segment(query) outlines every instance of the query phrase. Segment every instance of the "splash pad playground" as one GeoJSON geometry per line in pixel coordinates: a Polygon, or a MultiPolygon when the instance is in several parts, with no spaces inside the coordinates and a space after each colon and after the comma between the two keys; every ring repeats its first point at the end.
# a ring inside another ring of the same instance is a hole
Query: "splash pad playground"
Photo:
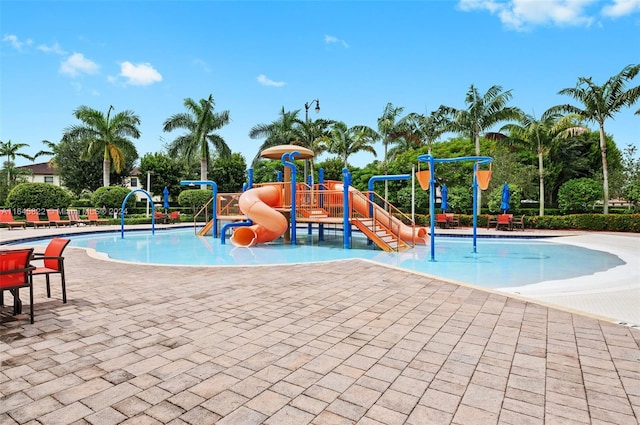
{"type": "Polygon", "coordinates": [[[182,181],[183,186],[207,185],[212,187],[212,217],[197,233],[201,236],[209,235],[220,238],[222,244],[226,244],[227,234],[231,232],[229,240],[235,247],[249,247],[274,241],[282,237],[285,243],[296,244],[296,232],[306,225],[309,235],[316,226],[319,241],[323,241],[326,227],[339,228],[343,235],[343,248],[351,249],[352,229],[356,229],[366,236],[370,244],[374,244],[383,251],[398,252],[431,242],[431,260],[435,261],[435,238],[428,235],[435,235],[435,164],[443,162],[474,161],[473,195],[474,199],[473,242],[473,253],[477,248],[476,198],[478,186],[486,190],[491,174],[491,170],[480,170],[478,166],[491,163],[492,158],[475,156],[443,159],[437,159],[429,155],[421,155],[418,160],[429,164],[429,170],[415,172],[422,188],[430,191],[430,228],[416,225],[414,219],[399,210],[374,191],[374,183],[381,181],[404,180],[413,180],[413,174],[374,176],[368,181],[368,192],[361,192],[351,186],[351,176],[347,169],[343,169],[343,181],[324,180],[324,171],[319,169],[319,182],[314,184],[310,177],[307,183],[297,182],[297,168],[293,160],[298,159],[308,159],[314,156],[312,151],[296,145],[280,145],[265,150],[260,154],[264,158],[281,160],[284,167],[284,178],[279,172],[278,181],[253,185],[252,181],[253,171],[249,169],[249,181],[241,193],[218,193],[216,182],[210,181],[182,181]]]}

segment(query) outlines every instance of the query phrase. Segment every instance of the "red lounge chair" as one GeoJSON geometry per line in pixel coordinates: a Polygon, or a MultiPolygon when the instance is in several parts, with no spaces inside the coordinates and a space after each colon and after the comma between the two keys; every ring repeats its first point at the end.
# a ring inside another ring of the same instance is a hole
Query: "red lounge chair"
{"type": "Polygon", "coordinates": [[[26,227],[26,222],[22,221],[15,221],[13,218],[12,213],[10,209],[4,209],[0,211],[0,224],[7,225],[10,231],[14,227],[22,227],[24,230],[26,227]]]}
{"type": "Polygon", "coordinates": [[[27,225],[31,225],[35,228],[42,227],[50,227],[50,222],[45,220],[40,220],[38,210],[34,209],[28,209],[25,211],[26,221],[27,225]]]}
{"type": "Polygon", "coordinates": [[[32,271],[36,268],[29,264],[33,251],[32,247],[27,249],[13,249],[0,251],[0,306],[4,304],[4,291],[10,291],[14,298],[13,311],[14,315],[22,313],[22,304],[19,295],[19,288],[28,287],[30,292],[30,322],[34,323],[33,293],[32,278],[32,271]]]}
{"type": "Polygon", "coordinates": [[[50,223],[55,225],[57,227],[64,226],[70,226],[72,221],[68,220],[62,220],[59,215],[59,213],[57,209],[47,209],[47,217],[50,223]]]}
{"type": "Polygon", "coordinates": [[[64,266],[64,257],[62,257],[62,253],[70,241],[69,239],[57,238],[53,238],[46,247],[43,254],[37,253],[33,255],[32,261],[37,262],[42,260],[42,265],[36,267],[32,274],[34,276],[41,275],[45,275],[46,281],[47,297],[51,299],[50,280],[49,276],[52,274],[61,274],[62,295],[63,303],[67,303],[66,290],[66,286],[64,266]]]}
{"type": "Polygon", "coordinates": [[[89,222],[96,225],[101,224],[108,224],[110,220],[106,219],[101,219],[98,217],[97,210],[93,209],[88,209],[87,212],[87,217],[89,222]]]}
{"type": "Polygon", "coordinates": [[[71,210],[67,210],[67,213],[70,221],[72,225],[85,224],[90,224],[90,220],[81,219],[79,216],[78,210],[73,210],[69,209],[71,210]]]}

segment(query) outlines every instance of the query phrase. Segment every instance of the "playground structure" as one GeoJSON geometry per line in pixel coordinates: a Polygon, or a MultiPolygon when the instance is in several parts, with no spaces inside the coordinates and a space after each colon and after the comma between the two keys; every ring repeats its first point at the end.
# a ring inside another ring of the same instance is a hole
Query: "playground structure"
{"type": "Polygon", "coordinates": [[[252,181],[252,170],[249,170],[249,182],[242,193],[231,193],[219,194],[214,181],[184,181],[180,183],[193,186],[197,184],[208,184],[212,186],[212,217],[199,232],[201,236],[211,234],[225,243],[227,231],[232,230],[231,241],[236,246],[247,247],[272,241],[282,236],[285,241],[295,245],[298,223],[307,223],[309,235],[315,223],[318,227],[318,237],[321,242],[324,237],[324,227],[330,225],[343,227],[343,248],[351,248],[351,230],[356,228],[381,249],[388,252],[404,250],[430,241],[431,261],[435,261],[435,164],[462,161],[474,161],[473,188],[473,253],[477,253],[477,189],[486,190],[491,178],[491,157],[477,156],[437,159],[428,154],[418,156],[418,162],[429,163],[429,169],[415,173],[422,188],[430,192],[429,203],[430,229],[416,225],[414,221],[374,192],[373,185],[376,181],[395,180],[408,180],[412,175],[373,176],[370,180],[367,192],[360,192],[351,186],[351,176],[347,169],[343,169],[343,181],[324,181],[323,170],[319,169],[319,180],[318,184],[297,182],[297,171],[293,159],[307,159],[313,157],[313,151],[294,145],[280,145],[261,152],[262,157],[275,159],[279,156],[285,168],[284,180],[254,185],[252,181]],[[218,236],[219,222],[227,222],[222,228],[218,236]],[[489,164],[489,170],[481,170],[479,166],[489,164]]]}
{"type": "Polygon", "coordinates": [[[418,179],[422,188],[430,192],[429,200],[430,222],[430,250],[431,261],[435,261],[435,163],[446,163],[464,161],[474,161],[474,168],[472,188],[473,194],[473,253],[477,253],[477,219],[478,213],[477,208],[478,188],[485,191],[488,187],[492,173],[491,168],[484,170],[479,169],[479,165],[489,164],[490,167],[493,158],[484,156],[473,156],[450,158],[443,158],[437,159],[429,154],[418,156],[418,161],[428,163],[430,169],[420,172],[418,179]]]}
{"type": "MultiPolygon", "coordinates": [[[[325,226],[342,227],[344,248],[351,248],[351,229],[356,228],[383,251],[401,251],[427,242],[427,228],[414,225],[414,221],[371,190],[375,181],[408,179],[411,175],[393,176],[377,176],[371,179],[368,192],[360,192],[351,186],[351,176],[347,169],[343,169],[343,181],[324,181],[323,171],[319,169],[319,182],[315,184],[296,182],[297,172],[293,159],[306,159],[313,156],[313,152],[296,145],[280,145],[261,152],[262,157],[281,160],[284,166],[284,181],[279,181],[253,185],[251,169],[247,190],[239,194],[218,194],[215,185],[213,191],[214,204],[212,208],[213,218],[200,230],[199,235],[211,234],[217,238],[218,222],[227,222],[220,231],[221,242],[225,244],[226,232],[233,230],[230,240],[236,246],[247,247],[272,241],[282,236],[285,242],[296,243],[296,232],[299,224],[307,224],[309,234],[314,224],[318,226],[318,239],[323,241],[325,226]]],[[[203,183],[186,181],[180,183],[192,185],[203,183]]]]}

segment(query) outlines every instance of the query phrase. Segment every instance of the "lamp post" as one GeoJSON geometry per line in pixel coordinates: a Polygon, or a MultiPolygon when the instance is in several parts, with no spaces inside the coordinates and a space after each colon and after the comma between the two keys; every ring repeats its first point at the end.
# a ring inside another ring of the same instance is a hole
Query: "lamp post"
{"type": "Polygon", "coordinates": [[[314,102],[316,105],[315,110],[316,114],[320,112],[319,99],[315,99],[310,102],[305,102],[305,122],[308,122],[309,118],[308,117],[308,113],[309,109],[313,104],[314,102]]]}
{"type": "MultiPolygon", "coordinates": [[[[309,102],[305,102],[305,123],[308,123],[309,121],[308,113],[310,108],[315,102],[316,105],[315,110],[316,114],[320,112],[319,99],[315,99],[309,102]]],[[[306,183],[308,173],[307,168],[308,160],[304,160],[304,180],[306,183]]],[[[312,149],[312,146],[308,146],[309,149],[312,149]]]]}

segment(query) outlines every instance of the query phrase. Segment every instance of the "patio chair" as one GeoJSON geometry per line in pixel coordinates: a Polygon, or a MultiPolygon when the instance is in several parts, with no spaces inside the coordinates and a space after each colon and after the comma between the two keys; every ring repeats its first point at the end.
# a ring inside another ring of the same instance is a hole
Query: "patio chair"
{"type": "Polygon", "coordinates": [[[110,220],[106,219],[101,219],[98,217],[97,210],[95,209],[87,209],[87,217],[88,221],[92,224],[95,224],[96,226],[100,224],[108,224],[110,220]]]}
{"type": "Polygon", "coordinates": [[[10,209],[4,209],[0,211],[0,224],[8,226],[9,230],[13,229],[15,227],[21,227],[26,230],[26,222],[22,221],[15,221],[13,217],[10,209]]]}
{"type": "Polygon", "coordinates": [[[64,257],[62,257],[62,253],[70,241],[69,239],[57,238],[53,238],[46,247],[44,253],[37,253],[33,254],[32,262],[42,261],[42,264],[36,266],[32,273],[33,276],[44,275],[46,279],[47,298],[51,298],[50,279],[51,274],[61,274],[62,297],[63,303],[67,303],[66,290],[66,286],[64,266],[64,257]]]}
{"type": "Polygon", "coordinates": [[[497,216],[497,220],[496,229],[498,230],[501,228],[505,228],[505,230],[512,230],[512,218],[513,218],[512,214],[501,214],[497,216]]]}
{"type": "Polygon", "coordinates": [[[487,215],[487,229],[489,229],[493,227],[496,227],[497,229],[497,219],[495,216],[487,215]]]}
{"type": "Polygon", "coordinates": [[[178,223],[181,221],[180,218],[180,212],[178,211],[172,211],[170,215],[170,223],[175,224],[173,223],[178,223]]]}
{"type": "Polygon", "coordinates": [[[519,228],[523,231],[525,230],[524,219],[525,215],[520,215],[522,216],[513,218],[512,223],[512,228],[519,228]]]}
{"type": "Polygon", "coordinates": [[[451,214],[449,218],[451,228],[452,227],[459,227],[460,225],[460,215],[458,214],[451,214]]]}
{"type": "Polygon", "coordinates": [[[78,210],[72,209],[68,209],[67,212],[70,222],[73,225],[77,225],[81,224],[85,225],[90,224],[90,221],[85,219],[80,218],[78,210]]]}
{"type": "Polygon", "coordinates": [[[50,222],[46,220],[40,220],[38,210],[36,209],[27,209],[25,211],[26,221],[27,225],[31,225],[35,228],[42,227],[50,227],[50,222]]]}
{"type": "Polygon", "coordinates": [[[156,221],[156,222],[167,223],[168,221],[168,216],[162,212],[160,211],[155,211],[154,213],[154,217],[156,221]]]}
{"type": "Polygon", "coordinates": [[[4,291],[10,291],[14,298],[13,307],[13,314],[16,315],[22,313],[22,303],[19,296],[19,289],[25,287],[29,287],[30,297],[30,322],[34,323],[33,289],[32,280],[32,271],[36,268],[30,265],[30,261],[33,251],[32,247],[27,249],[20,249],[0,250],[0,306],[4,305],[4,291]]]}
{"type": "Polygon", "coordinates": [[[50,223],[55,225],[56,227],[65,226],[70,226],[72,221],[68,220],[62,220],[59,215],[59,213],[57,209],[48,209],[46,210],[47,214],[47,217],[50,223]]]}
{"type": "Polygon", "coordinates": [[[444,213],[439,213],[441,214],[436,214],[436,226],[447,228],[449,227],[449,225],[446,214],[444,213]]]}

